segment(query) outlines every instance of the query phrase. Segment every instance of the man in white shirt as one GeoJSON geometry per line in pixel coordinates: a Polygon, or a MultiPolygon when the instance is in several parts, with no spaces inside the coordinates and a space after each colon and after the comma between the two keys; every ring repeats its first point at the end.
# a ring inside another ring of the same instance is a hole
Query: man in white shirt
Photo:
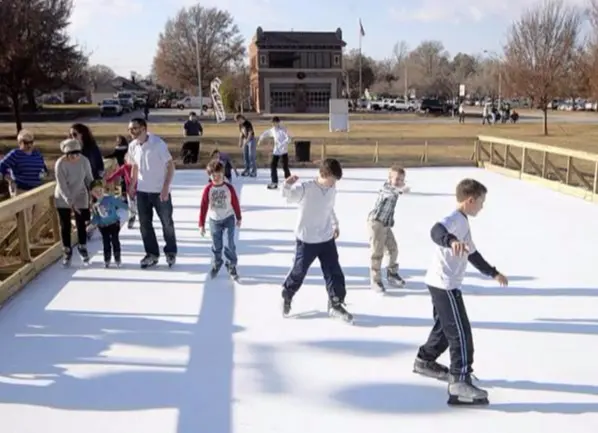
{"type": "Polygon", "coordinates": [[[344,305],[346,294],[345,277],[339,262],[338,252],[335,241],[339,234],[338,221],[334,210],[336,191],[335,184],[342,176],[342,167],[336,159],[327,159],[322,162],[319,175],[316,179],[297,184],[298,176],[292,176],[286,179],[281,193],[289,203],[298,203],[299,215],[295,231],[296,241],[296,247],[293,266],[283,284],[282,296],[283,300],[283,316],[288,317],[290,313],[292,300],[302,285],[306,274],[316,258],[319,260],[323,274],[328,295],[328,314],[332,317],[351,323],[354,317],[346,310],[344,305]]]}
{"type": "Polygon", "coordinates": [[[270,138],[274,141],[271,163],[271,183],[266,187],[269,189],[276,189],[278,186],[278,164],[281,160],[285,179],[289,178],[291,175],[289,168],[288,147],[290,143],[291,139],[286,128],[280,124],[280,119],[276,115],[272,120],[272,127],[263,133],[259,138],[257,144],[259,145],[262,140],[266,138],[270,138]]]}
{"type": "Polygon", "coordinates": [[[173,215],[172,201],[170,191],[175,169],[174,162],[166,144],[161,138],[147,131],[147,122],[141,118],[134,118],[129,124],[129,133],[133,139],[129,146],[129,151],[133,164],[130,183],[131,195],[135,194],[137,201],[137,207],[141,234],[146,254],[140,264],[143,269],[157,265],[160,255],[159,246],[153,225],[153,211],[155,210],[161,222],[165,244],[164,251],[168,265],[172,267],[176,262],[177,246],[173,215]]]}

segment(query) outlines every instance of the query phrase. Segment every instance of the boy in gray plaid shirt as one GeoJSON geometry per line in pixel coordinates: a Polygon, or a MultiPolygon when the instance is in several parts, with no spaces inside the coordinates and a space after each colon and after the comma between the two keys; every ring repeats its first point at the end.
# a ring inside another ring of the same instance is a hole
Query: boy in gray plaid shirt
{"type": "Polygon", "coordinates": [[[370,235],[371,261],[370,269],[371,287],[377,292],[384,293],[386,289],[382,281],[381,266],[385,249],[388,253],[389,261],[387,272],[387,280],[389,284],[398,287],[403,287],[405,283],[398,273],[398,246],[392,228],[394,224],[394,214],[399,195],[408,192],[409,188],[405,184],[405,170],[398,166],[391,166],[389,173],[389,177],[380,190],[373,210],[368,215],[368,227],[370,235]]]}

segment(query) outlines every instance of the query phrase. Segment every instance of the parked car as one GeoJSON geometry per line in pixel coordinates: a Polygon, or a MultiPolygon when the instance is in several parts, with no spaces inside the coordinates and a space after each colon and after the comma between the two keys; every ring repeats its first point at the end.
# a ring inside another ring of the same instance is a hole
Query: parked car
{"type": "Polygon", "coordinates": [[[453,109],[453,104],[441,99],[435,98],[424,98],[421,102],[419,110],[427,114],[440,114],[442,115],[450,113],[453,109]]]}
{"type": "Polygon", "coordinates": [[[121,116],[124,110],[118,99],[105,99],[99,104],[100,108],[100,117],[113,116],[121,116]]]}

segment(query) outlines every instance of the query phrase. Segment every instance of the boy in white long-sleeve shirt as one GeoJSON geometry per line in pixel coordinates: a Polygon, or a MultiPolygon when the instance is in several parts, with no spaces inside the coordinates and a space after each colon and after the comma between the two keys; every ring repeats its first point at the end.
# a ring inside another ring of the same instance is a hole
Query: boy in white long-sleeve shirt
{"type": "Polygon", "coordinates": [[[280,120],[279,117],[273,117],[272,122],[273,126],[262,134],[258,139],[258,146],[263,139],[268,138],[273,139],[274,143],[271,161],[271,183],[266,187],[269,189],[276,189],[278,186],[278,164],[281,160],[285,179],[289,178],[291,175],[289,168],[288,147],[290,143],[291,139],[286,128],[280,124],[280,120]]]}
{"type": "Polygon", "coordinates": [[[286,179],[281,193],[289,203],[298,203],[299,215],[295,231],[296,241],[296,248],[293,266],[283,284],[282,296],[283,300],[283,316],[287,317],[290,313],[292,300],[302,285],[305,277],[310,267],[317,257],[321,266],[329,299],[328,304],[328,314],[332,317],[341,319],[347,322],[352,322],[353,316],[345,309],[344,304],[346,293],[345,278],[339,262],[339,257],[335,240],[339,234],[339,225],[334,209],[336,193],[335,183],[342,178],[342,168],[338,160],[332,159],[325,159],[320,166],[319,175],[316,179],[297,184],[298,176],[292,176],[286,179]]]}

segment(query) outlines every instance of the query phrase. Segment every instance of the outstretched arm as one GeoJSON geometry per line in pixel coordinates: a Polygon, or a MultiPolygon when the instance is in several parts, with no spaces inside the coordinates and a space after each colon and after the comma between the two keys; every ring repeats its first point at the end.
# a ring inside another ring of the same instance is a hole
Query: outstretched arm
{"type": "Polygon", "coordinates": [[[305,188],[304,184],[296,184],[290,185],[284,182],[282,192],[283,197],[286,198],[287,203],[299,203],[303,198],[305,194],[305,188]]]}

